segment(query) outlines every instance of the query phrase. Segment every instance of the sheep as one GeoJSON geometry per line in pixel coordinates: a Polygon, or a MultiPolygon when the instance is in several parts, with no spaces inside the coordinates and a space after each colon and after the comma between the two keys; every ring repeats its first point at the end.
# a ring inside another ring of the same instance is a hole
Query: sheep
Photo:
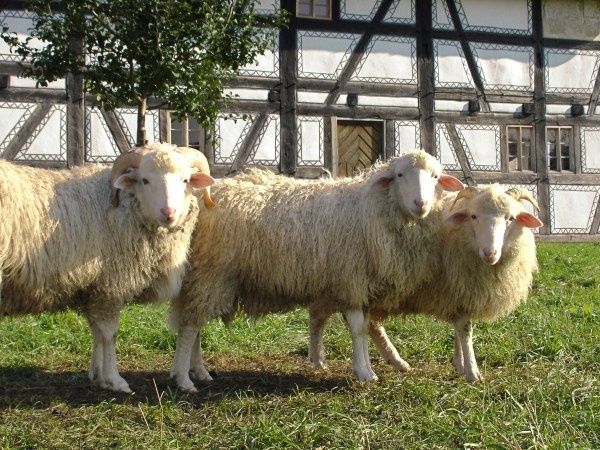
{"type": "Polygon", "coordinates": [[[438,199],[442,190],[457,190],[465,187],[456,178],[442,174],[441,164],[421,150],[403,155],[377,167],[355,180],[297,180],[258,170],[221,181],[213,190],[218,206],[208,214],[200,212],[190,251],[190,264],[179,295],[171,304],[171,323],[177,334],[177,344],[171,374],[179,388],[185,391],[196,391],[190,375],[200,381],[211,381],[200,354],[199,327],[212,318],[228,318],[239,308],[252,317],[289,310],[299,305],[308,306],[320,298],[328,298],[337,310],[344,310],[351,320],[354,356],[353,369],[359,380],[375,380],[376,376],[365,357],[368,319],[362,312],[370,298],[390,291],[408,295],[421,280],[432,277],[430,251],[412,251],[415,247],[428,248],[435,232],[424,217],[441,214],[438,199]]]}
{"type": "Polygon", "coordinates": [[[178,292],[187,260],[187,253],[199,206],[192,192],[192,186],[204,188],[215,182],[209,174],[196,171],[200,156],[193,158],[188,153],[176,151],[169,145],[154,144],[145,151],[125,153],[118,158],[112,169],[97,165],[70,170],[51,170],[28,167],[0,160],[0,209],[4,218],[0,223],[0,265],[2,276],[2,299],[0,303],[0,316],[10,316],[76,309],[87,318],[93,338],[90,380],[98,386],[116,391],[131,392],[127,383],[117,372],[115,344],[119,312],[128,299],[143,302],[155,299],[170,299],[178,292]],[[113,186],[123,191],[119,204],[110,206],[111,181],[113,186]]]}
{"type": "MultiPolygon", "coordinates": [[[[537,209],[537,203],[527,191],[517,188],[506,191],[497,184],[478,188],[468,188],[446,201],[446,218],[438,239],[439,276],[424,283],[414,294],[385,303],[374,301],[369,306],[371,321],[369,331],[375,345],[384,358],[402,372],[411,368],[402,358],[389,340],[381,321],[391,314],[428,314],[453,324],[455,331],[453,364],[458,372],[471,382],[482,379],[475,357],[472,340],[472,319],[493,320],[512,312],[528,296],[533,276],[538,270],[534,237],[530,229],[542,226],[542,222],[527,212],[520,200],[528,201],[537,209]],[[462,206],[456,213],[450,210],[462,198],[462,206]]],[[[316,308],[311,311],[310,346],[312,353],[323,354],[323,331],[329,315],[316,308]]]]}

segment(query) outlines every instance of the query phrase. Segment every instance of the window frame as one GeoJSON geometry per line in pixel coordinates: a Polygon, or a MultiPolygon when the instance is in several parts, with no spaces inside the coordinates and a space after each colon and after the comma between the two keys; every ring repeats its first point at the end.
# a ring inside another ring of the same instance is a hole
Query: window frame
{"type": "MultiPolygon", "coordinates": [[[[190,147],[189,139],[190,135],[189,122],[189,118],[186,118],[184,121],[178,120],[182,125],[182,147],[190,147]]],[[[172,127],[173,115],[176,111],[168,111],[167,118],[168,116],[167,125],[167,142],[172,144],[172,127]]],[[[202,128],[198,122],[198,128],[199,138],[203,137],[202,128]]],[[[203,151],[204,143],[199,142],[199,151],[203,151]]]]}
{"type": "Polygon", "coordinates": [[[505,134],[506,138],[505,142],[506,164],[506,172],[537,172],[537,167],[535,153],[535,138],[534,127],[531,125],[521,125],[518,124],[514,125],[506,125],[505,130],[505,134]],[[518,130],[517,135],[517,169],[510,169],[510,152],[509,147],[510,143],[509,136],[509,128],[514,128],[518,130]],[[523,169],[523,149],[522,130],[526,128],[530,130],[530,138],[529,169],[523,169]]]}
{"type": "Polygon", "coordinates": [[[575,148],[574,137],[575,131],[573,126],[569,125],[565,126],[561,125],[553,125],[549,126],[546,126],[546,156],[549,171],[555,173],[576,173],[575,166],[575,148]],[[551,128],[557,130],[557,138],[558,142],[556,143],[557,147],[556,159],[557,159],[557,169],[551,169],[551,158],[549,149],[548,132],[551,128]],[[568,157],[569,165],[569,169],[563,169],[562,162],[566,157],[562,156],[562,151],[560,139],[562,130],[568,130],[569,134],[569,153],[568,157]]]}
{"type": "Polygon", "coordinates": [[[299,6],[300,0],[296,0],[296,17],[300,18],[304,18],[322,20],[327,20],[331,21],[333,14],[333,0],[326,0],[328,3],[328,17],[314,16],[314,0],[309,0],[311,4],[313,15],[304,15],[299,13],[299,6]]]}

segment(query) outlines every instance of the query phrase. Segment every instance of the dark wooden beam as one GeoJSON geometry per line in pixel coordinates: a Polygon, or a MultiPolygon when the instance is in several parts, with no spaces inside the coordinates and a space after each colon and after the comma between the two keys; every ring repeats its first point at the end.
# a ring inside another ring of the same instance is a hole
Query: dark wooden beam
{"type": "Polygon", "coordinates": [[[234,78],[225,82],[224,81],[224,86],[230,88],[238,88],[261,89],[268,89],[279,88],[281,84],[279,78],[267,78],[244,76],[238,76],[234,78]]]}
{"type": "Polygon", "coordinates": [[[260,114],[252,123],[249,130],[241,144],[239,149],[229,170],[229,173],[234,173],[242,169],[250,156],[263,129],[267,121],[268,117],[266,114],[260,114]]]}
{"type": "Polygon", "coordinates": [[[32,88],[8,87],[8,88],[0,90],[0,101],[8,102],[39,103],[45,103],[45,102],[58,104],[62,104],[66,103],[66,97],[65,90],[60,89],[32,88]]]}
{"type": "MultiPolygon", "coordinates": [[[[474,180],[478,183],[495,183],[518,184],[536,184],[538,178],[536,173],[532,172],[510,172],[506,173],[486,171],[471,171],[471,174],[474,180]]],[[[460,178],[464,176],[463,170],[456,170],[454,171],[447,171],[447,173],[460,178]]]]}
{"type": "Polygon", "coordinates": [[[27,119],[25,121],[5,149],[1,156],[7,160],[12,160],[24,146],[27,141],[32,135],[36,129],[40,124],[46,115],[50,113],[53,105],[49,103],[45,103],[37,106],[27,119]]]}
{"type": "MultiPolygon", "coordinates": [[[[294,19],[299,30],[333,32],[356,33],[366,33],[372,26],[373,21],[347,20],[348,19],[336,20],[326,20],[306,18],[299,17],[294,19]]],[[[413,37],[417,35],[417,31],[414,25],[383,22],[378,25],[377,30],[377,35],[383,35],[406,36],[413,37]]]]}
{"type": "Polygon", "coordinates": [[[10,85],[10,76],[8,75],[1,75],[0,73],[0,89],[5,89],[9,87],[10,85]]]}
{"type": "Polygon", "coordinates": [[[445,125],[452,145],[454,149],[459,165],[463,174],[464,178],[469,186],[475,185],[475,180],[472,174],[470,163],[467,156],[464,148],[460,139],[455,125],[451,123],[447,123],[443,125],[445,125]]]}
{"type": "Polygon", "coordinates": [[[532,31],[534,42],[534,143],[536,158],[536,169],[539,178],[538,185],[538,194],[537,198],[540,206],[540,219],[544,222],[544,226],[539,230],[541,234],[550,234],[550,189],[548,163],[546,155],[546,132],[545,61],[543,35],[542,0],[532,0],[532,31]]]}
{"type": "MultiPolygon", "coordinates": [[[[499,44],[502,45],[509,45],[530,46],[533,44],[533,40],[531,36],[506,33],[479,31],[465,31],[464,34],[465,38],[470,42],[499,44]]],[[[436,29],[431,32],[434,39],[449,40],[458,40],[454,30],[448,30],[436,29]]]]}
{"type": "Polygon", "coordinates": [[[280,103],[272,103],[264,101],[250,100],[237,100],[229,102],[225,105],[218,109],[222,112],[229,113],[278,113],[280,110],[280,103]]]}
{"type": "MultiPolygon", "coordinates": [[[[85,164],[85,141],[84,132],[85,110],[84,80],[82,73],[69,73],[66,78],[66,117],[67,167],[79,166],[85,164]]],[[[70,49],[82,58],[84,57],[84,47],[83,38],[79,37],[72,37],[70,44],[70,49]]]]}
{"type": "Polygon", "coordinates": [[[419,108],[407,107],[362,106],[350,107],[343,105],[335,105],[327,106],[323,104],[313,104],[307,103],[305,104],[298,104],[298,114],[302,115],[319,116],[334,116],[346,118],[363,119],[373,118],[374,119],[395,119],[418,120],[419,116],[419,108]]]}
{"type": "Polygon", "coordinates": [[[595,115],[597,105],[600,97],[600,69],[597,74],[596,78],[592,92],[588,105],[588,115],[591,116],[595,115]]]}
{"type": "Polygon", "coordinates": [[[296,22],[296,0],[281,0],[280,7],[290,13],[290,22],[288,28],[279,31],[279,42],[280,80],[281,84],[280,93],[280,171],[285,174],[294,174],[296,170],[298,150],[298,139],[297,96],[298,50],[296,22]]]}
{"type": "Polygon", "coordinates": [[[169,139],[169,111],[165,109],[161,109],[159,112],[159,140],[162,142],[167,142],[169,139]]]}
{"type": "Polygon", "coordinates": [[[420,135],[421,147],[427,152],[433,155],[436,154],[435,138],[434,95],[434,68],[433,51],[432,28],[432,0],[421,0],[416,2],[416,14],[417,36],[416,51],[417,49],[417,62],[419,111],[420,135]]]}
{"type": "Polygon", "coordinates": [[[21,63],[9,61],[0,61],[0,73],[8,75],[17,76],[21,75],[23,69],[21,63]]]}
{"type": "Polygon", "coordinates": [[[595,235],[599,234],[600,232],[600,201],[596,206],[596,208],[592,222],[590,230],[590,234],[595,235]]]}
{"type": "Polygon", "coordinates": [[[385,120],[385,160],[395,156],[396,150],[396,144],[394,124],[396,122],[393,120],[385,120]]]}
{"type": "Polygon", "coordinates": [[[475,86],[475,91],[483,112],[490,112],[489,102],[486,99],[483,81],[476,61],[465,33],[458,11],[456,4],[454,0],[445,0],[448,7],[455,30],[455,32],[458,38],[469,70],[475,86]]]}
{"type": "Polygon", "coordinates": [[[117,146],[120,152],[123,153],[127,152],[131,149],[131,145],[128,142],[114,111],[108,111],[103,108],[100,108],[101,115],[104,119],[111,134],[114,139],[117,146]]]}
{"type": "Polygon", "coordinates": [[[333,122],[335,119],[331,116],[326,116],[323,118],[324,130],[324,167],[333,173],[333,144],[334,140],[333,131],[334,131],[333,122]]]}
{"type": "Polygon", "coordinates": [[[333,105],[338,99],[344,86],[349,80],[364,57],[369,44],[373,36],[385,17],[394,0],[382,0],[372,20],[368,29],[364,31],[347,61],[338,78],[334,87],[328,95],[325,102],[328,105],[333,105]]]}
{"type": "Polygon", "coordinates": [[[442,122],[448,122],[464,124],[497,125],[521,125],[532,124],[534,120],[533,117],[525,117],[520,115],[507,113],[480,113],[476,115],[470,115],[459,112],[438,111],[436,114],[437,119],[442,122]]]}

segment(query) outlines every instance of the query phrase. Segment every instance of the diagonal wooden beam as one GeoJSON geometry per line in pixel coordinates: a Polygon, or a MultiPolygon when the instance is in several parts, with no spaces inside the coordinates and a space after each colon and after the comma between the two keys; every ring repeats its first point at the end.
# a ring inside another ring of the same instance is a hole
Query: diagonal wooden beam
{"type": "Polygon", "coordinates": [[[1,156],[7,160],[12,160],[24,146],[27,141],[31,136],[47,114],[51,111],[53,105],[49,103],[45,103],[37,106],[31,114],[25,121],[21,127],[7,146],[1,156]]]}
{"type": "Polygon", "coordinates": [[[111,134],[112,135],[119,150],[122,153],[128,152],[131,148],[130,144],[129,144],[114,111],[108,111],[104,108],[100,108],[100,111],[104,119],[111,134]]]}
{"type": "Polygon", "coordinates": [[[347,82],[348,82],[362,59],[377,28],[382,22],[388,12],[393,0],[383,0],[379,6],[367,31],[361,37],[353,50],[336,83],[327,97],[325,103],[327,105],[333,105],[338,99],[347,82]]]}
{"type": "Polygon", "coordinates": [[[268,118],[267,114],[263,113],[256,118],[250,127],[231,166],[230,165],[229,173],[235,173],[241,169],[248,159],[266,123],[268,118]]]}
{"type": "Polygon", "coordinates": [[[596,207],[590,230],[590,234],[600,234],[600,201],[599,201],[596,207]]]}
{"type": "Polygon", "coordinates": [[[596,107],[598,103],[600,96],[600,69],[599,69],[595,82],[588,107],[588,115],[592,117],[595,113],[596,107]]]}
{"type": "Polygon", "coordinates": [[[469,161],[457,131],[455,124],[447,123],[443,125],[446,127],[451,143],[453,147],[460,166],[463,173],[467,182],[468,186],[472,186],[476,184],[471,170],[469,161]]]}
{"type": "Polygon", "coordinates": [[[472,51],[466,36],[455,1],[456,0],[445,0],[448,7],[455,30],[455,32],[460,41],[461,47],[464,55],[475,86],[475,91],[478,99],[481,105],[482,111],[487,112],[491,112],[490,107],[485,95],[483,80],[480,73],[472,51]]]}

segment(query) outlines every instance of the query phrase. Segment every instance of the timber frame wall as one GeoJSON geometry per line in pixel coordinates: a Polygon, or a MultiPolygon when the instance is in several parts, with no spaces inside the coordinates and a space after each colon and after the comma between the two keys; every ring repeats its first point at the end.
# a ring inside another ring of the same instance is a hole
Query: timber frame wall
{"type": "MultiPolygon", "coordinates": [[[[470,184],[495,182],[535,186],[541,210],[540,217],[546,225],[539,232],[540,237],[558,240],[597,240],[600,232],[600,201],[594,213],[591,228],[586,235],[549,235],[551,218],[550,191],[552,184],[587,186],[600,186],[600,173],[582,173],[581,157],[575,156],[575,171],[567,173],[550,172],[546,155],[546,126],[572,126],[576,155],[578,150],[579,126],[600,127],[600,116],[595,114],[600,92],[600,75],[590,95],[546,92],[545,67],[545,48],[600,51],[600,42],[543,37],[542,0],[529,0],[531,11],[531,33],[524,34],[501,32],[494,30],[465,30],[455,0],[445,0],[454,29],[436,29],[432,26],[433,16],[432,0],[415,0],[415,23],[391,23],[383,20],[392,5],[393,0],[380,0],[376,11],[370,22],[341,17],[339,0],[332,0],[332,19],[326,20],[296,17],[296,0],[280,0],[282,8],[290,12],[289,27],[279,32],[278,42],[279,78],[255,76],[239,76],[228,84],[232,88],[269,90],[269,100],[235,100],[224,108],[224,113],[250,113],[259,115],[245,136],[244,144],[231,165],[214,164],[215,158],[209,132],[205,132],[205,150],[216,176],[224,176],[235,172],[247,164],[251,149],[270,114],[278,114],[280,126],[280,149],[279,166],[274,168],[285,174],[300,177],[318,177],[326,169],[332,170],[332,149],[335,139],[332,119],[378,119],[386,122],[385,147],[394,148],[393,121],[409,120],[419,122],[420,144],[429,153],[436,155],[436,123],[445,123],[456,154],[459,170],[448,171],[470,184]],[[456,124],[493,125],[533,125],[536,165],[536,172],[509,172],[503,157],[502,171],[474,171],[465,155],[465,150],[456,132],[456,124]],[[351,77],[374,35],[416,38],[417,75],[416,84],[353,82],[351,77]],[[469,43],[523,46],[534,48],[533,90],[509,90],[486,92],[469,43]],[[302,31],[311,31],[362,34],[336,80],[299,78],[298,57],[298,33],[302,31]],[[452,41],[460,45],[475,88],[435,86],[434,39],[452,41]],[[322,117],[324,130],[323,167],[298,166],[298,116],[322,117]],[[417,98],[419,107],[393,106],[349,106],[337,103],[339,95],[350,94],[417,98]],[[552,104],[588,104],[588,113],[580,116],[546,116],[546,106],[552,104]],[[435,110],[435,100],[472,101],[479,105],[479,112],[470,113],[435,110]],[[533,104],[533,111],[530,115],[490,112],[490,102],[533,104]],[[328,93],[324,103],[298,103],[298,91],[328,93]]],[[[53,104],[66,104],[67,148],[67,167],[85,164],[84,124],[85,106],[94,106],[94,99],[85,96],[81,76],[68,76],[66,83],[66,91],[11,87],[4,82],[7,75],[19,75],[19,66],[12,62],[0,62],[0,101],[36,103],[37,108],[1,156],[9,159],[14,156],[35,124],[53,104]]],[[[129,147],[125,134],[113,112],[100,110],[120,151],[126,151],[129,147]]],[[[166,141],[168,134],[168,111],[160,111],[160,138],[166,141]]],[[[0,9],[23,10],[23,1],[0,1],[0,9]]],[[[51,163],[42,163],[46,166],[56,166],[51,163]]]]}

